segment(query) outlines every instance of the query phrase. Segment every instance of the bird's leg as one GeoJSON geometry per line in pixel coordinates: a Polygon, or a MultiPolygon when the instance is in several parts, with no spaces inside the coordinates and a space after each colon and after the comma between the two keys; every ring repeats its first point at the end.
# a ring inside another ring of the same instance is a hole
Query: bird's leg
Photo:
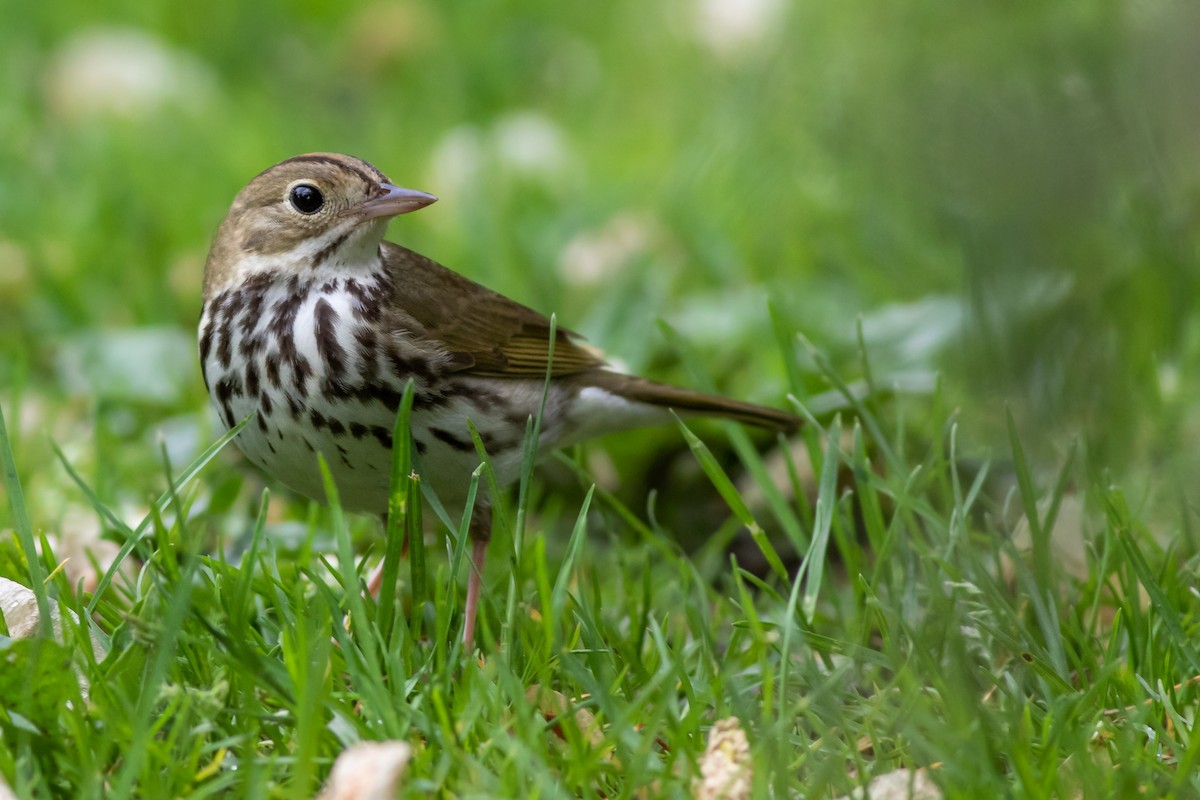
{"type": "Polygon", "coordinates": [[[491,536],[492,520],[491,504],[477,503],[472,516],[468,534],[471,540],[471,561],[468,581],[463,639],[464,646],[468,648],[473,646],[475,625],[482,586],[482,582],[487,546],[491,536]]]}
{"type": "MultiPolygon", "coordinates": [[[[492,522],[492,511],[489,503],[477,503],[474,509],[468,533],[471,543],[470,563],[465,611],[465,625],[462,642],[469,648],[473,643],[487,549],[491,534],[492,522]]],[[[383,561],[372,572],[367,581],[367,591],[373,597],[377,598],[382,587],[383,561]]],[[[407,556],[409,543],[405,538],[402,554],[407,556]]],[[[385,531],[387,526],[387,518],[385,514],[382,519],[385,531]]]]}
{"type": "Polygon", "coordinates": [[[381,561],[372,571],[368,579],[366,588],[369,595],[373,598],[378,599],[382,581],[384,563],[381,561]]]}
{"type": "MultiPolygon", "coordinates": [[[[371,573],[367,582],[367,591],[371,597],[378,599],[382,581],[384,565],[384,561],[381,561],[371,573]]],[[[409,542],[407,536],[403,540],[401,554],[402,557],[407,557],[409,549],[409,542]]],[[[380,516],[385,534],[386,533],[388,524],[388,517],[386,513],[380,516]]]]}

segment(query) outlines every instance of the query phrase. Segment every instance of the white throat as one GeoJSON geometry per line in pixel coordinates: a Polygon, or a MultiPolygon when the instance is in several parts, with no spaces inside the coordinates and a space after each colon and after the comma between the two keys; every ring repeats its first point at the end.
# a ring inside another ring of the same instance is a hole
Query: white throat
{"type": "Polygon", "coordinates": [[[335,227],[318,236],[308,239],[289,251],[266,254],[248,254],[239,260],[232,284],[243,282],[263,273],[269,273],[279,277],[295,275],[309,280],[320,281],[340,277],[360,275],[365,276],[378,271],[380,246],[388,220],[380,219],[362,223],[349,223],[335,227]]]}

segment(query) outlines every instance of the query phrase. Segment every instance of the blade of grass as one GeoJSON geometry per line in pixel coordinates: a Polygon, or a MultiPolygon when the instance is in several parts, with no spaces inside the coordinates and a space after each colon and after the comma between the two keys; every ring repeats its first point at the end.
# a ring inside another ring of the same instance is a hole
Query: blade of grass
{"type": "Polygon", "coordinates": [[[774,572],[781,580],[788,581],[789,576],[777,552],[756,520],[738,491],[707,445],[692,432],[678,415],[672,412],[682,435],[705,474],[737,518],[748,530],[752,538],[761,551],[774,572]]]}
{"type": "Polygon", "coordinates": [[[587,524],[587,516],[595,489],[589,490],[582,503],[567,547],[567,551],[559,570],[551,595],[551,606],[556,617],[562,617],[567,592],[567,588],[573,574],[575,566],[586,538],[587,524]]]}
{"type": "MultiPolygon", "coordinates": [[[[411,581],[413,618],[412,623],[409,627],[411,635],[418,638],[422,635],[425,607],[430,598],[428,590],[428,566],[425,547],[422,498],[422,481],[419,473],[414,472],[405,479],[407,483],[407,511],[405,516],[406,534],[409,544],[409,561],[411,581]]],[[[390,634],[392,626],[390,624],[382,629],[390,634]]],[[[400,558],[401,553],[397,552],[394,557],[400,558]]]]}
{"type": "Polygon", "coordinates": [[[1105,496],[1105,505],[1110,524],[1113,528],[1135,574],[1149,596],[1151,604],[1159,614],[1175,645],[1187,661],[1193,674],[1200,674],[1200,655],[1192,645],[1178,612],[1152,572],[1133,535],[1129,512],[1121,492],[1112,488],[1105,496]]]}
{"type": "Polygon", "coordinates": [[[863,325],[863,316],[860,312],[856,318],[856,324],[855,328],[857,349],[864,382],[868,396],[874,396],[877,391],[871,367],[868,348],[866,344],[863,325]]]}
{"type": "Polygon", "coordinates": [[[554,457],[563,465],[570,469],[583,484],[594,488],[596,495],[604,504],[618,515],[624,523],[644,541],[664,548],[663,538],[656,530],[644,522],[611,492],[591,482],[591,477],[582,466],[562,452],[555,452],[554,457]]]}
{"type": "Polygon", "coordinates": [[[1036,583],[1040,592],[1044,592],[1050,587],[1051,575],[1051,558],[1048,535],[1041,522],[1037,507],[1037,496],[1027,461],[1020,442],[1011,408],[1006,408],[1006,422],[1013,459],[1013,465],[1019,488],[1020,498],[1030,532],[1032,544],[1032,558],[1036,583]]]}
{"type": "MultiPolygon", "coordinates": [[[[794,547],[799,551],[808,546],[807,538],[796,515],[771,478],[761,457],[753,445],[743,426],[735,423],[727,423],[724,427],[726,434],[742,462],[762,492],[772,515],[776,518],[794,547]]],[[[709,374],[703,367],[700,359],[696,352],[676,330],[664,321],[660,320],[659,327],[670,342],[682,355],[695,385],[701,390],[712,393],[717,391],[709,374]]],[[[781,446],[786,449],[787,441],[785,437],[780,437],[781,446]]]]}
{"type": "MultiPolygon", "coordinates": [[[[410,378],[406,383],[394,424],[389,496],[385,535],[385,549],[383,561],[379,601],[379,628],[387,635],[391,630],[395,611],[396,591],[405,534],[408,527],[408,516],[411,511],[412,481],[412,467],[410,423],[415,384],[410,378]]],[[[413,602],[414,609],[422,609],[425,590],[423,536],[410,538],[413,602]]]]}
{"type": "Polygon", "coordinates": [[[35,595],[39,616],[39,634],[45,636],[51,635],[50,606],[42,572],[42,566],[36,550],[32,529],[7,430],[2,409],[0,409],[0,466],[3,470],[5,487],[18,539],[25,557],[31,584],[30,589],[35,595]]]}
{"type": "MultiPolygon", "coordinates": [[[[756,485],[760,488],[772,514],[782,527],[792,545],[798,551],[807,547],[809,542],[798,517],[775,483],[761,457],[743,428],[735,423],[728,423],[725,427],[728,436],[741,461],[747,468],[756,485]]],[[[780,437],[781,446],[786,448],[788,444],[786,438],[780,437]]]]}
{"type": "MultiPolygon", "coordinates": [[[[161,687],[166,683],[192,601],[192,595],[201,561],[194,549],[199,543],[193,538],[183,537],[182,566],[167,598],[165,613],[154,644],[152,656],[146,665],[133,722],[134,726],[124,761],[112,782],[112,797],[129,797],[144,765],[149,749],[149,741],[155,734],[155,720],[161,699],[161,687]]],[[[167,471],[168,486],[162,504],[164,508],[170,506],[180,507],[176,489],[179,484],[167,471]]],[[[159,517],[157,506],[151,509],[150,519],[157,521],[159,517]]],[[[167,593],[168,586],[159,583],[161,592],[167,593]]]]}
{"type": "Polygon", "coordinates": [[[814,528],[810,546],[798,572],[798,576],[805,576],[801,613],[806,621],[812,620],[823,577],[825,561],[836,501],[837,477],[840,460],[838,454],[841,435],[841,418],[836,416],[827,433],[828,448],[826,452],[818,487],[818,495],[814,515],[814,528]]]}
{"type": "Polygon", "coordinates": [[[890,438],[885,435],[876,417],[866,406],[863,400],[862,393],[856,392],[850,387],[835,369],[827,356],[802,334],[798,333],[796,335],[809,353],[814,362],[826,378],[845,399],[871,435],[873,441],[891,468],[897,470],[902,468],[902,463],[890,443],[890,438]]]}
{"type": "Polygon", "coordinates": [[[343,594],[342,602],[348,607],[352,622],[356,627],[354,639],[359,643],[366,661],[373,669],[379,666],[376,648],[376,642],[369,629],[369,623],[363,596],[363,588],[356,569],[351,539],[340,502],[339,493],[324,455],[318,451],[316,455],[321,474],[331,519],[331,526],[334,534],[343,594]]]}
{"type": "Polygon", "coordinates": [[[855,489],[865,532],[872,552],[878,555],[882,550],[886,529],[883,510],[880,501],[880,491],[875,482],[862,433],[862,427],[856,421],[853,431],[853,467],[855,474],[855,489]]]}
{"type": "MultiPolygon", "coordinates": [[[[116,528],[126,534],[126,538],[117,554],[99,581],[87,606],[87,614],[91,615],[124,561],[140,542],[150,525],[155,513],[161,513],[170,503],[174,487],[170,487],[158,498],[151,513],[146,515],[138,526],[132,531],[103,505],[70,464],[62,450],[52,442],[54,451],[72,479],[98,511],[106,517],[116,521],[116,528]]],[[[253,417],[247,416],[210,446],[185,469],[176,479],[176,485],[181,488],[191,481],[249,422],[253,417]]]]}
{"type": "Polygon", "coordinates": [[[232,606],[233,619],[232,626],[236,629],[244,627],[250,618],[249,606],[250,596],[260,548],[263,541],[270,498],[269,490],[264,488],[259,510],[251,536],[251,541],[245,555],[241,561],[238,582],[235,588],[232,606]]]}
{"type": "Polygon", "coordinates": [[[514,655],[516,614],[518,605],[517,592],[523,554],[526,518],[530,486],[539,443],[542,421],[553,375],[554,354],[557,335],[557,318],[555,314],[550,314],[547,359],[544,382],[536,413],[527,425],[521,468],[515,524],[513,530],[513,547],[514,567],[509,580],[503,637],[505,648],[511,659],[514,655]]]}
{"type": "Polygon", "coordinates": [[[791,324],[785,319],[777,304],[774,300],[768,300],[768,313],[783,359],[792,393],[798,397],[803,394],[803,384],[795,347],[795,336],[791,324]]]}
{"type": "Polygon", "coordinates": [[[487,469],[486,462],[480,464],[471,474],[463,515],[460,521],[456,536],[453,540],[450,558],[450,574],[455,577],[448,581],[445,589],[446,595],[440,613],[444,608],[444,614],[438,613],[439,625],[436,646],[450,659],[455,658],[461,645],[461,636],[454,637],[454,642],[449,642],[449,632],[451,611],[457,609],[458,605],[457,577],[464,561],[469,535],[470,525],[479,488],[480,477],[487,469]],[[451,647],[448,651],[444,650],[447,646],[451,647]]]}

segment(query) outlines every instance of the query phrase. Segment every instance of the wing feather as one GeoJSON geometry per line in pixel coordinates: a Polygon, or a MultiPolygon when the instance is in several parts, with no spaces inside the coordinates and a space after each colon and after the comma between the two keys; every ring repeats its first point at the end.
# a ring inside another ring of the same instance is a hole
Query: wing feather
{"type": "MultiPolygon", "coordinates": [[[[514,378],[545,377],[549,355],[550,320],[540,313],[470,280],[419,254],[390,242],[384,242],[381,249],[385,265],[393,280],[394,287],[390,309],[400,317],[396,327],[409,327],[414,320],[422,330],[408,332],[419,333],[445,347],[450,353],[450,362],[464,372],[483,377],[514,378]]],[[[579,334],[557,326],[552,371],[555,376],[569,375],[605,367],[605,362],[594,350],[579,342],[579,334]]]]}

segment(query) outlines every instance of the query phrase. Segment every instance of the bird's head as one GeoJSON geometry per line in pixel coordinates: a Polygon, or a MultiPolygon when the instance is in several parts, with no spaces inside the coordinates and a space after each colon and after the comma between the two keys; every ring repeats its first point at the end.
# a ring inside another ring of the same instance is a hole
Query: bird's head
{"type": "Polygon", "coordinates": [[[291,158],[263,171],[238,193],[215,238],[206,263],[204,289],[205,299],[258,273],[272,271],[284,274],[301,274],[306,270],[350,271],[373,263],[389,219],[436,202],[434,195],[393,185],[379,170],[363,160],[342,154],[312,153],[291,158]]]}

